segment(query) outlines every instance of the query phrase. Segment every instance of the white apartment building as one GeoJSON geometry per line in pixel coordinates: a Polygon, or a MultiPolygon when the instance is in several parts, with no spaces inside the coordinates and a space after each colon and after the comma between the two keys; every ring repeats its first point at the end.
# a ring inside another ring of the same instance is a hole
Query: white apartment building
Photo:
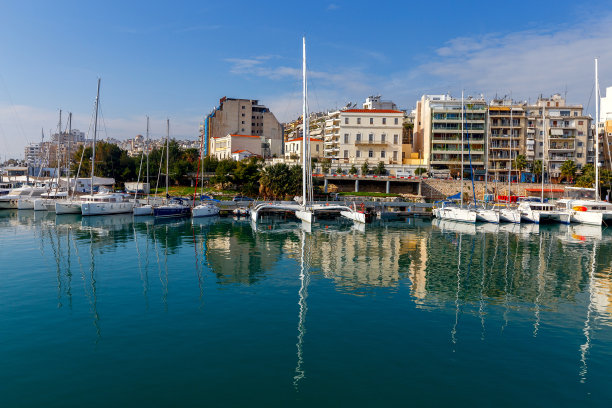
{"type": "Polygon", "coordinates": [[[599,123],[604,122],[608,120],[612,120],[612,87],[607,87],[605,94],[607,96],[602,96],[600,100],[600,112],[599,123]]]}
{"type": "Polygon", "coordinates": [[[464,171],[469,171],[470,157],[477,178],[483,178],[486,159],[486,148],[487,143],[486,128],[487,104],[483,97],[467,97],[463,100],[449,95],[423,95],[416,107],[414,129],[413,151],[419,153],[423,159],[424,164],[436,171],[450,172],[456,174],[460,172],[461,157],[463,151],[464,171]]]}
{"type": "Polygon", "coordinates": [[[361,164],[367,161],[371,164],[382,162],[386,164],[401,164],[402,148],[402,130],[404,113],[398,110],[390,109],[347,109],[330,113],[325,125],[324,144],[324,157],[331,159],[333,163],[342,163],[361,164]]]}
{"type": "Polygon", "coordinates": [[[261,137],[257,135],[229,134],[223,137],[216,137],[211,139],[210,154],[220,160],[241,158],[242,156],[238,153],[244,153],[248,151],[250,155],[262,156],[262,148],[261,137]]]}

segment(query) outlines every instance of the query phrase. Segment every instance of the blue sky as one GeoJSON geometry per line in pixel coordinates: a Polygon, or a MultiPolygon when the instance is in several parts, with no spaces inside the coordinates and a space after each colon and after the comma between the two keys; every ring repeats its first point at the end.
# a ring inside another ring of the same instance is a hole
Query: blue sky
{"type": "Polygon", "coordinates": [[[515,99],[534,100],[539,94],[566,93],[569,102],[593,106],[593,57],[600,57],[600,87],[612,86],[612,1],[515,1],[510,3],[441,1],[431,2],[313,1],[306,2],[248,1],[218,2],[200,1],[148,2],[128,1],[4,1],[0,6],[0,121],[0,153],[9,157],[22,157],[25,143],[40,140],[40,128],[56,130],[58,109],[74,112],[74,127],[86,131],[90,124],[97,76],[102,78],[101,106],[104,118],[104,136],[126,139],[144,132],[145,115],[151,116],[153,137],[163,136],[165,117],[171,119],[172,137],[196,139],[199,121],[223,96],[253,98],[269,106],[281,121],[297,117],[301,108],[301,35],[307,36],[311,110],[324,110],[363,100],[367,95],[380,94],[409,110],[423,93],[485,94],[487,98],[511,93],[515,99]]]}

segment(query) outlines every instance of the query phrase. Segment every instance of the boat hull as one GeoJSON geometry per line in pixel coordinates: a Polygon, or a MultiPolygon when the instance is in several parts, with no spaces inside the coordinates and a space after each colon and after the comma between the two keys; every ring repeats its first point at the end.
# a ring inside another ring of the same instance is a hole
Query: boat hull
{"type": "Polygon", "coordinates": [[[63,201],[56,201],[55,204],[55,211],[57,215],[70,214],[82,214],[81,207],[81,202],[63,201]]]}
{"type": "Polygon", "coordinates": [[[191,212],[189,207],[169,206],[162,206],[154,208],[154,216],[161,218],[188,217],[191,212]]]}
{"type": "Polygon", "coordinates": [[[359,223],[365,224],[366,222],[366,214],[362,212],[354,211],[341,211],[340,214],[344,217],[352,220],[359,223]]]}
{"type": "Polygon", "coordinates": [[[134,216],[150,216],[154,214],[153,206],[149,205],[141,205],[143,206],[133,207],[133,212],[134,216]]]}
{"type": "Polygon", "coordinates": [[[500,210],[499,219],[500,217],[500,222],[513,223],[520,223],[521,221],[521,215],[519,211],[515,209],[504,208],[500,210]]]}
{"type": "Polygon", "coordinates": [[[603,219],[603,212],[581,211],[572,211],[571,216],[571,222],[576,223],[586,224],[593,225],[602,225],[604,220],[603,219]]]}
{"type": "Polygon", "coordinates": [[[34,208],[34,201],[28,198],[24,198],[19,200],[18,199],[17,206],[19,210],[33,210],[34,208]]]}
{"type": "Polygon", "coordinates": [[[477,219],[476,211],[468,209],[457,208],[453,207],[444,207],[439,209],[434,213],[436,217],[442,220],[455,221],[460,222],[475,223],[477,219]]]}
{"type": "Polygon", "coordinates": [[[133,203],[129,202],[112,202],[108,203],[104,202],[85,202],[81,204],[81,211],[83,216],[104,215],[118,214],[127,213],[131,213],[133,210],[133,203]]]}
{"type": "Polygon", "coordinates": [[[500,220],[500,213],[494,210],[478,209],[480,210],[476,210],[476,221],[491,223],[499,224],[500,220]]]}
{"type": "Polygon", "coordinates": [[[215,216],[219,214],[219,208],[213,205],[197,205],[199,206],[195,206],[192,210],[192,217],[196,218],[198,217],[202,217],[215,216]]]}

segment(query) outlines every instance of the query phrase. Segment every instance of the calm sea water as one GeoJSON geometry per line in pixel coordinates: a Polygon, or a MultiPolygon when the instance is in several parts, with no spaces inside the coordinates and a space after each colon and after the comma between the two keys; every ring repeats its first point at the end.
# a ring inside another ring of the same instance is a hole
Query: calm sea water
{"type": "Polygon", "coordinates": [[[347,223],[316,224],[309,232],[295,222],[271,218],[253,227],[250,222],[225,219],[158,221],[121,216],[87,218],[28,212],[4,211],[0,215],[0,407],[142,406],[534,406],[610,406],[612,399],[612,234],[599,228],[566,226],[471,226],[423,221],[409,221],[369,225],[360,230],[347,223]]]}

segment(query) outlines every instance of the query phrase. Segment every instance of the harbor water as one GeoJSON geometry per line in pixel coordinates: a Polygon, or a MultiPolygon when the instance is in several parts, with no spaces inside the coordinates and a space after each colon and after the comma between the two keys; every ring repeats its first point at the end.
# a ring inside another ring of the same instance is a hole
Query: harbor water
{"type": "Polygon", "coordinates": [[[87,217],[7,210],[0,213],[0,407],[218,406],[610,406],[612,394],[612,233],[606,229],[571,225],[469,225],[412,219],[359,225],[333,219],[307,227],[289,219],[265,218],[256,225],[249,220],[225,218],[158,220],[127,215],[87,217]]]}

